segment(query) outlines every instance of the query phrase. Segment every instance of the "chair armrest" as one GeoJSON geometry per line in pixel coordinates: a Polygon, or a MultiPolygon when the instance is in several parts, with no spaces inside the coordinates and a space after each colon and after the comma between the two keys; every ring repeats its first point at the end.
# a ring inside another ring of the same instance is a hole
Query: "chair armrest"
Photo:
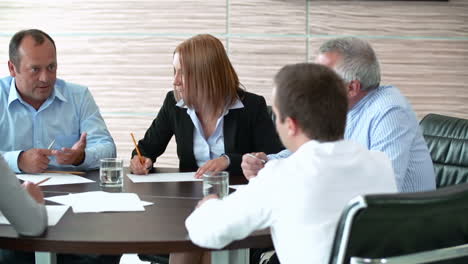
{"type": "Polygon", "coordinates": [[[468,244],[463,245],[426,251],[399,256],[397,256],[386,258],[378,258],[372,259],[368,258],[352,257],[351,260],[351,264],[410,264],[417,264],[428,263],[456,258],[468,256],[468,244]]]}

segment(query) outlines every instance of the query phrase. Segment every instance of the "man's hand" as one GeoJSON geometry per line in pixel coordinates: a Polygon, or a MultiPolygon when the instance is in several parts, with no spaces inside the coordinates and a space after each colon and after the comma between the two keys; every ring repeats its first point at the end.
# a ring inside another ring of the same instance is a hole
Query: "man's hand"
{"type": "Polygon", "coordinates": [[[142,157],[142,159],[141,161],[138,155],[136,155],[131,159],[130,164],[130,171],[135,174],[140,175],[147,175],[151,169],[153,165],[153,164],[152,160],[146,157],[142,157]],[[143,159],[143,163],[142,161],[143,159]]]}
{"type": "Polygon", "coordinates": [[[243,171],[243,173],[247,180],[249,180],[257,175],[259,170],[263,168],[265,163],[268,159],[266,154],[262,152],[257,152],[259,153],[252,153],[243,155],[242,160],[241,167],[243,171]]]}
{"type": "Polygon", "coordinates": [[[211,199],[219,199],[219,197],[215,194],[212,194],[205,196],[203,199],[198,202],[196,208],[200,208],[198,207],[202,206],[202,204],[211,199]]]}
{"type": "Polygon", "coordinates": [[[51,150],[45,149],[30,149],[23,152],[19,155],[18,162],[18,166],[21,171],[29,173],[40,173],[44,172],[47,168],[50,160],[49,160],[48,156],[53,155],[51,150]]]}
{"type": "Polygon", "coordinates": [[[221,156],[212,160],[207,161],[203,166],[198,169],[195,175],[195,178],[200,179],[205,172],[212,171],[212,172],[221,171],[225,170],[229,165],[229,161],[228,160],[225,156],[221,156]]]}
{"type": "Polygon", "coordinates": [[[83,163],[85,159],[86,138],[87,134],[88,133],[82,133],[80,139],[71,147],[73,148],[63,148],[60,150],[53,150],[53,155],[57,157],[56,158],[58,164],[67,165],[73,165],[77,166],[83,163]]]}
{"type": "Polygon", "coordinates": [[[35,184],[28,181],[27,181],[23,183],[22,186],[36,202],[43,204],[45,203],[43,194],[40,187],[35,184]]]}

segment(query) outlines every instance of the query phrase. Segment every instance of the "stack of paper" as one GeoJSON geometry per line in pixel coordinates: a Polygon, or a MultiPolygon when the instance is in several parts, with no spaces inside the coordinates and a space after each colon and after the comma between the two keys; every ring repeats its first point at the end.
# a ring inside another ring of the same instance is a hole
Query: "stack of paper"
{"type": "Polygon", "coordinates": [[[41,173],[39,174],[17,174],[17,178],[18,178],[24,181],[29,181],[33,183],[36,183],[42,180],[50,177],[51,179],[39,185],[41,186],[54,185],[70,184],[87,183],[94,182],[94,181],[86,178],[74,175],[69,174],[47,173],[41,173]]]}
{"type": "MultiPolygon", "coordinates": [[[[68,205],[64,206],[65,205],[47,205],[46,208],[48,216],[48,226],[55,226],[59,221],[65,213],[69,207],[68,205]]],[[[10,224],[8,220],[4,217],[4,216],[0,211],[0,224],[10,224]]]]}
{"type": "Polygon", "coordinates": [[[146,175],[126,174],[133,183],[146,182],[176,182],[197,181],[202,181],[202,179],[199,179],[195,178],[195,172],[189,172],[185,173],[153,173],[146,175]]]}
{"type": "Polygon", "coordinates": [[[96,191],[92,192],[88,192],[64,195],[45,198],[47,200],[58,203],[71,206],[74,213],[106,212],[115,212],[138,211],[145,211],[144,206],[153,204],[152,203],[141,201],[137,194],[133,193],[111,193],[100,191],[96,191]]]}

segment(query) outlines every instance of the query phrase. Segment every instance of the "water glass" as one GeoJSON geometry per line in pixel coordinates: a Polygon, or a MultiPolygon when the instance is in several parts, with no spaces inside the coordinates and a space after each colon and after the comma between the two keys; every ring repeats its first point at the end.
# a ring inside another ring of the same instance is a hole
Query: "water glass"
{"type": "Polygon", "coordinates": [[[123,182],[123,160],[114,158],[106,158],[100,160],[100,186],[105,187],[121,187],[123,182]]]}
{"type": "Polygon", "coordinates": [[[227,196],[228,195],[229,183],[229,172],[225,171],[220,171],[218,172],[210,172],[204,173],[202,177],[203,179],[203,195],[206,196],[211,194],[215,194],[221,199],[227,196]]]}

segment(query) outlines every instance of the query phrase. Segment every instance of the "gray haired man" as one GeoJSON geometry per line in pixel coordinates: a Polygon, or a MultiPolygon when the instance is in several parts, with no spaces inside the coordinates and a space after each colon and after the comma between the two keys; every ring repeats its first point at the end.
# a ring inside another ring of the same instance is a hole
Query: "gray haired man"
{"type": "MultiPolygon", "coordinates": [[[[384,86],[380,84],[381,76],[379,62],[373,49],[368,42],[354,37],[347,37],[328,40],[320,48],[315,62],[328,66],[335,70],[346,82],[349,107],[345,132],[345,139],[356,141],[370,150],[378,150],[384,152],[391,159],[396,179],[398,190],[402,192],[426,191],[435,189],[435,175],[430,155],[425,141],[419,128],[417,117],[408,101],[395,86],[384,86]]],[[[267,156],[263,153],[253,153],[243,156],[242,169],[248,179],[255,177],[257,173],[264,165],[264,161],[271,159],[283,158],[290,155],[290,151],[286,150],[277,154],[267,156]]]]}

